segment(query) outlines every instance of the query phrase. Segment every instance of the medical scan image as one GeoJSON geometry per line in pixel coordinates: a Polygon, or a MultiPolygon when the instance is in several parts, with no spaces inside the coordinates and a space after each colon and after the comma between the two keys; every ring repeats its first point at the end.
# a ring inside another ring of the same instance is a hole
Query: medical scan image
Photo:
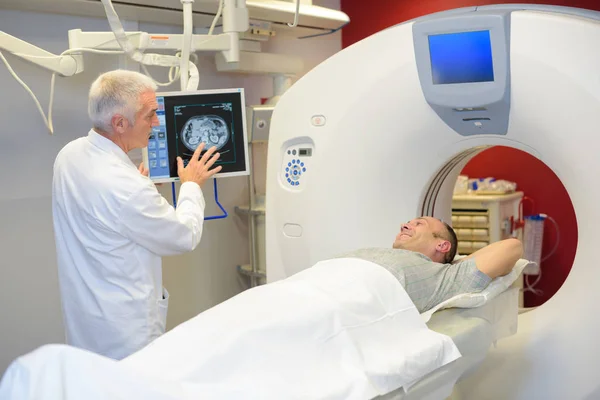
{"type": "Polygon", "coordinates": [[[208,149],[214,146],[219,150],[229,141],[230,133],[227,124],[224,119],[216,115],[202,115],[192,117],[185,123],[180,134],[183,143],[192,153],[201,143],[205,143],[205,148],[208,149]]]}

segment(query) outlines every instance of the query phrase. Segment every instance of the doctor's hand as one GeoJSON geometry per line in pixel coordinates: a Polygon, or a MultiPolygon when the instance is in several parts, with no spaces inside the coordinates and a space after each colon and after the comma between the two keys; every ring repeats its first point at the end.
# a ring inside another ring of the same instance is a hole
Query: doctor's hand
{"type": "Polygon", "coordinates": [[[183,166],[183,161],[181,157],[177,157],[178,173],[181,183],[184,183],[188,181],[196,182],[200,187],[210,178],[221,170],[223,166],[218,166],[212,169],[210,169],[219,157],[220,153],[215,153],[216,147],[211,147],[200,159],[200,155],[206,145],[202,142],[196,150],[186,167],[183,166]]]}
{"type": "Polygon", "coordinates": [[[143,162],[142,161],[138,168],[138,171],[144,176],[148,177],[149,175],[149,170],[145,167],[143,162]]]}

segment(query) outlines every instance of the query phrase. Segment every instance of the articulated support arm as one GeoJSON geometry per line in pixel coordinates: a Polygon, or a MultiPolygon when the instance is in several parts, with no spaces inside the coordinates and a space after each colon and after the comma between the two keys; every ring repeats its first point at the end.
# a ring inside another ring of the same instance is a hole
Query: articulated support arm
{"type": "MultiPolygon", "coordinates": [[[[178,51],[182,50],[184,38],[184,34],[158,34],[142,32],[126,32],[127,37],[132,46],[141,51],[156,50],[169,50],[178,51]]],[[[84,32],[80,29],[73,29],[68,32],[69,42],[69,47],[73,49],[78,48],[83,48],[101,50],[120,50],[121,48],[113,32],[84,32]]],[[[230,38],[227,34],[211,35],[202,35],[194,34],[192,37],[191,48],[192,52],[201,51],[227,51],[231,48],[230,38]]]]}
{"type": "Polygon", "coordinates": [[[174,68],[180,68],[182,90],[195,90],[198,85],[199,76],[197,68],[189,59],[189,54],[198,51],[220,51],[226,63],[236,63],[240,61],[239,34],[248,30],[249,22],[246,0],[220,0],[218,12],[214,19],[208,35],[192,35],[192,5],[195,0],[180,0],[183,6],[184,22],[184,35],[149,34],[144,32],[132,32],[126,33],[110,0],[102,0],[112,32],[98,32],[84,33],[79,29],[69,30],[69,49],[59,55],[55,55],[31,44],[0,31],[0,57],[16,80],[24,87],[33,98],[50,132],[53,133],[52,120],[52,106],[55,77],[57,74],[65,77],[72,76],[84,70],[82,52],[126,54],[141,65],[147,71],[145,65],[154,65],[174,68]],[[50,101],[47,119],[34,94],[12,69],[2,54],[3,49],[34,64],[53,72],[51,83],[50,101]],[[149,49],[174,50],[181,51],[181,57],[156,54],[141,53],[149,49]],[[223,34],[211,35],[221,12],[223,13],[223,34]]]}
{"type": "Polygon", "coordinates": [[[0,51],[5,50],[30,62],[47,69],[62,76],[71,76],[83,71],[83,67],[76,56],[68,55],[55,55],[40,48],[8,34],[4,32],[0,31],[0,51]]]}

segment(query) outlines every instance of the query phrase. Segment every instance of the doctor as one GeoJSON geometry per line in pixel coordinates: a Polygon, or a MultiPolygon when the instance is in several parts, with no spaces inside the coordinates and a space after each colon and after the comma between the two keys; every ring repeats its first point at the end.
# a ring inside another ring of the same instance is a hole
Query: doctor
{"type": "Polygon", "coordinates": [[[201,240],[205,204],[200,186],[222,168],[209,169],[219,157],[213,146],[200,158],[204,145],[199,146],[186,168],[178,157],[178,173],[181,183],[177,209],[173,208],[159,193],[142,165],[138,168],[130,161],[127,152],[147,146],[152,127],[158,125],[155,83],[147,77],[134,71],[117,70],[103,74],[90,86],[88,110],[93,127],[88,134],[69,143],[59,152],[54,165],[52,204],[60,288],[67,343],[115,359],[121,359],[137,351],[165,332],[169,294],[162,287],[161,256],[181,254],[193,250],[201,240]]]}

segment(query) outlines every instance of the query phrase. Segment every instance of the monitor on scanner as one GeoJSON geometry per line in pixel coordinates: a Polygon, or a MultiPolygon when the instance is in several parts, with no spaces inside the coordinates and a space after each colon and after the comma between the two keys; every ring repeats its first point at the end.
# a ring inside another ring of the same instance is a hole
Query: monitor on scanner
{"type": "Polygon", "coordinates": [[[433,85],[484,82],[494,82],[494,74],[490,30],[479,30],[481,31],[460,32],[428,35],[433,85]]]}
{"type": "Polygon", "coordinates": [[[426,100],[441,119],[460,135],[467,136],[487,134],[506,136],[510,114],[510,93],[511,89],[510,64],[510,13],[497,13],[478,15],[476,19],[469,13],[460,15],[417,21],[412,24],[415,59],[420,82],[426,100]]]}
{"type": "Polygon", "coordinates": [[[222,166],[222,170],[214,176],[219,177],[245,175],[249,174],[247,147],[247,136],[245,124],[245,108],[244,89],[205,90],[201,91],[157,93],[159,125],[153,128],[148,145],[144,152],[144,161],[149,171],[149,177],[156,182],[167,182],[179,180],[177,172],[177,156],[181,157],[186,166],[200,143],[205,143],[205,151],[214,146],[221,155],[215,164],[222,166]]]}

